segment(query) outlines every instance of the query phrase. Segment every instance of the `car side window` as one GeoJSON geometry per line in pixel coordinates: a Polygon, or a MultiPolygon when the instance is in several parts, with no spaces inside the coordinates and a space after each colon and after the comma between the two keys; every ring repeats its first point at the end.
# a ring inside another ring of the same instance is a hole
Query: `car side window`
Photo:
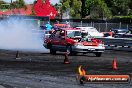
{"type": "Polygon", "coordinates": [[[58,34],[58,31],[56,31],[50,35],[49,38],[56,38],[58,34]]]}
{"type": "Polygon", "coordinates": [[[60,34],[60,31],[56,31],[55,34],[55,38],[58,38],[60,34]]]}
{"type": "Polygon", "coordinates": [[[60,38],[63,38],[64,40],[65,36],[65,31],[63,30],[61,31],[60,32],[60,38]]]}
{"type": "Polygon", "coordinates": [[[60,34],[60,36],[65,36],[65,31],[61,31],[60,34]]]}
{"type": "Polygon", "coordinates": [[[55,34],[52,34],[48,37],[50,38],[54,38],[55,34]]]}

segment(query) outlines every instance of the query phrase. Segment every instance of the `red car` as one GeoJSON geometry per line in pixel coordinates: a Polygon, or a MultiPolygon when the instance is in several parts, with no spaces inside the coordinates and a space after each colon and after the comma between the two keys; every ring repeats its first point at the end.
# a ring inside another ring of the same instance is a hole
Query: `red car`
{"type": "Polygon", "coordinates": [[[95,53],[96,56],[99,57],[101,56],[102,52],[104,52],[105,48],[103,43],[101,43],[103,42],[94,38],[89,38],[91,39],[86,38],[82,38],[81,31],[80,29],[74,28],[63,28],[58,30],[56,30],[53,34],[52,33],[48,39],[47,37],[44,41],[44,45],[43,43],[44,47],[47,47],[45,48],[50,49],[50,53],[52,54],[56,54],[56,51],[66,52],[66,50],[70,53],[68,54],[74,55],[72,54],[83,53],[95,53]]]}

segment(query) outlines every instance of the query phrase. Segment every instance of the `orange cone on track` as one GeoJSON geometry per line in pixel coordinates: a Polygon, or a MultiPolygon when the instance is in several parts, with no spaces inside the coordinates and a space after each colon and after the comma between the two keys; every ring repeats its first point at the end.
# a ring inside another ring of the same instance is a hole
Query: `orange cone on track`
{"type": "Polygon", "coordinates": [[[19,56],[19,51],[17,51],[16,54],[16,59],[21,59],[19,56]]]}
{"type": "Polygon", "coordinates": [[[113,70],[117,70],[117,66],[116,59],[114,59],[112,64],[112,68],[113,70]]]}
{"type": "Polygon", "coordinates": [[[66,51],[65,55],[64,64],[70,64],[68,58],[68,51],[66,51]]]}

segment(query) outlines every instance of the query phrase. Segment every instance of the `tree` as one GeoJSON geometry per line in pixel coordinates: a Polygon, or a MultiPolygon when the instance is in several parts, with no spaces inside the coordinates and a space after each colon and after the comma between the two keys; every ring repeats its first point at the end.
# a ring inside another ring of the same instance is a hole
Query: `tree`
{"type": "Polygon", "coordinates": [[[7,2],[1,1],[0,2],[0,10],[3,9],[9,9],[10,4],[5,3],[7,2]]]}
{"type": "Polygon", "coordinates": [[[60,1],[62,4],[62,8],[61,6],[62,13],[66,13],[69,12],[70,17],[75,18],[81,18],[81,7],[82,5],[81,0],[62,0],[60,1]]]}
{"type": "Polygon", "coordinates": [[[93,18],[110,18],[111,17],[111,13],[107,5],[104,0],[83,0],[81,1],[85,4],[82,6],[82,11],[83,15],[82,13],[83,17],[89,16],[88,15],[93,18]]]}
{"type": "Polygon", "coordinates": [[[115,15],[128,15],[128,10],[131,8],[129,6],[132,1],[130,0],[111,0],[112,5],[112,9],[111,10],[114,16],[115,15]]]}
{"type": "Polygon", "coordinates": [[[23,8],[24,7],[25,9],[26,5],[25,3],[24,0],[19,0],[18,3],[18,8],[23,8]]]}
{"type": "Polygon", "coordinates": [[[90,15],[90,9],[92,5],[92,0],[81,0],[82,2],[82,11],[81,9],[82,13],[82,18],[84,18],[89,15],[90,15]]]}
{"type": "Polygon", "coordinates": [[[97,6],[98,9],[97,9],[100,17],[105,18],[111,18],[111,12],[108,7],[104,0],[95,0],[92,2],[93,6],[97,6]]]}
{"type": "Polygon", "coordinates": [[[25,8],[26,10],[26,5],[24,1],[25,0],[15,0],[17,1],[13,1],[11,4],[11,7],[14,8],[25,8]]]}
{"type": "Polygon", "coordinates": [[[61,11],[62,13],[61,9],[62,5],[61,3],[56,3],[54,6],[56,9],[58,13],[57,16],[58,19],[59,17],[62,18],[60,16],[62,15],[61,11]]]}
{"type": "Polygon", "coordinates": [[[2,1],[0,1],[0,7],[2,4],[6,4],[6,2],[2,1]]]}

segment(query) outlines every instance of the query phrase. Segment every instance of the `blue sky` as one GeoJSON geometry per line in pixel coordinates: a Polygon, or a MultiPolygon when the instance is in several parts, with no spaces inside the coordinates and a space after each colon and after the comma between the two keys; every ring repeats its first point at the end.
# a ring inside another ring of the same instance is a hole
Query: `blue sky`
{"type": "MultiPolygon", "coordinates": [[[[51,3],[54,4],[58,3],[60,1],[58,0],[50,0],[51,3]]],[[[25,2],[29,4],[30,3],[32,3],[36,0],[25,0],[25,2]]],[[[4,0],[2,1],[10,2],[12,1],[11,0],[10,0],[4,0]]],[[[12,0],[13,1],[17,1],[16,0],[12,0]]]]}

